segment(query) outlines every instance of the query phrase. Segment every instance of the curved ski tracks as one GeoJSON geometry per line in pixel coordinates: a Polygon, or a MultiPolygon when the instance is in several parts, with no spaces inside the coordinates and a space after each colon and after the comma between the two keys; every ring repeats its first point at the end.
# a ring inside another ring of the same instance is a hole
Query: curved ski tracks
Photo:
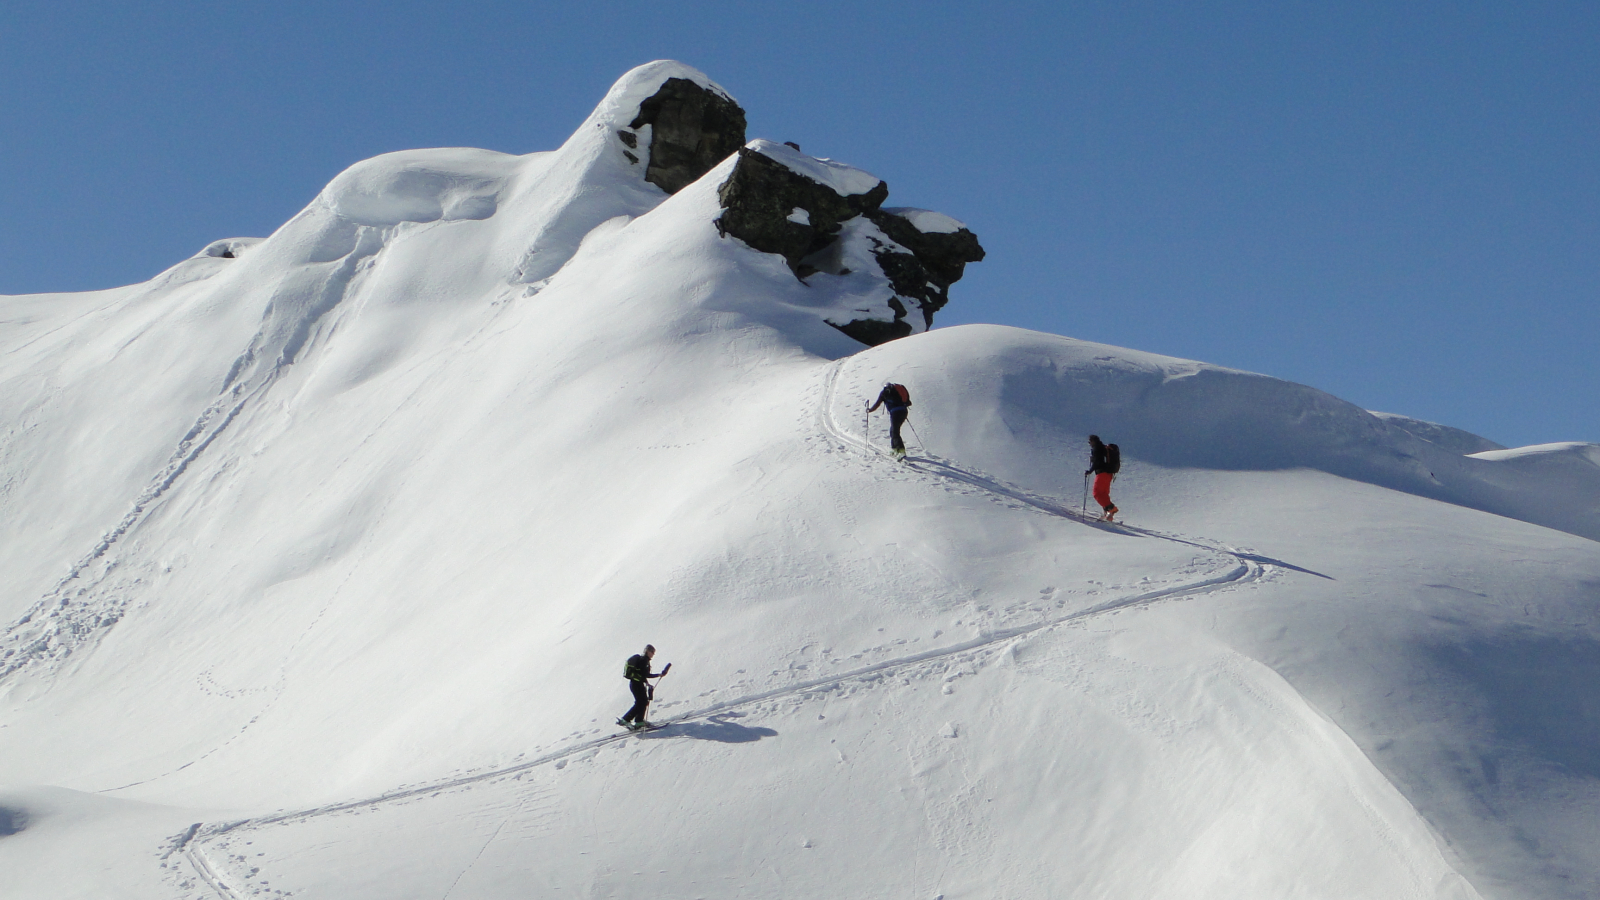
{"type": "Polygon", "coordinates": [[[509,777],[530,769],[551,764],[607,745],[631,740],[652,740],[671,736],[670,727],[773,699],[800,695],[857,680],[877,680],[876,676],[988,648],[1030,634],[1083,619],[1181,597],[1199,595],[1252,582],[1263,576],[1267,567],[1247,559],[1227,571],[1184,584],[1119,597],[1060,616],[1018,626],[994,630],[962,642],[830,675],[726,700],[660,720],[661,730],[643,735],[626,732],[573,743],[533,759],[508,766],[402,788],[363,799],[221,823],[197,825],[175,840],[172,851],[181,852],[191,865],[196,876],[225,900],[241,900],[246,895],[235,892],[205,854],[204,843],[229,833],[367,807],[509,777]]]}
{"type": "MultiPolygon", "coordinates": [[[[773,699],[803,695],[853,681],[877,681],[885,674],[990,648],[1030,634],[1093,617],[1184,597],[1202,595],[1258,581],[1273,567],[1307,571],[1265,557],[1199,540],[1121,524],[1111,527],[1184,544],[1232,557],[1235,565],[1190,582],[1128,594],[1064,614],[1021,625],[984,632],[968,640],[846,671],[732,698],[660,720],[661,729],[649,734],[621,733],[575,742],[516,764],[400,788],[379,795],[340,803],[212,824],[195,823],[184,834],[176,836],[163,858],[181,853],[197,879],[224,900],[243,900],[255,892],[236,890],[228,875],[207,856],[204,845],[225,835],[408,799],[511,777],[528,770],[553,764],[617,742],[671,738],[671,727],[773,699]]],[[[1061,503],[953,463],[926,455],[911,460],[912,468],[926,477],[952,480],[1025,504],[1047,513],[1087,524],[1093,523],[1061,503]]],[[[828,366],[817,412],[820,430],[847,447],[882,456],[882,451],[841,427],[832,414],[835,383],[846,358],[828,366]]]]}
{"type": "MultiPolygon", "coordinates": [[[[1242,559],[1250,559],[1301,571],[1308,571],[1213,542],[1125,524],[1102,522],[1098,516],[1085,515],[1058,499],[1038,494],[985,473],[936,456],[924,448],[919,448],[920,455],[907,457],[902,465],[929,477],[962,483],[1005,499],[1023,503],[1047,514],[1099,527],[1180,543],[1242,559]]],[[[853,357],[846,357],[831,364],[826,371],[817,410],[818,427],[826,434],[841,444],[875,456],[888,457],[887,453],[863,437],[857,437],[841,424],[834,415],[834,398],[839,374],[853,357]]]]}

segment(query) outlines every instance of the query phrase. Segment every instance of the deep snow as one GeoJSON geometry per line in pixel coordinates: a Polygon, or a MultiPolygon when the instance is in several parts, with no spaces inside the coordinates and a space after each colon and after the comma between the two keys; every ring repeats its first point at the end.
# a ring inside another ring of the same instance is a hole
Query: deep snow
{"type": "MultiPolygon", "coordinates": [[[[0,601],[0,886],[21,897],[863,896],[982,897],[1589,897],[1600,889],[1600,710],[1582,688],[1600,677],[1600,454],[1594,444],[1479,451],[1465,432],[1361,410],[1312,388],[1219,367],[994,325],[938,329],[866,350],[822,320],[860,285],[796,279],[782,260],[717,235],[717,190],[732,161],[669,198],[604,140],[669,76],[723,90],[693,69],[664,61],[629,72],[560,150],[519,156],[461,149],[392,153],[352,166],[270,239],[220,241],[146,284],[90,294],[0,298],[0,565],[8,575],[0,601]],[[647,640],[674,664],[646,735],[618,735],[611,721],[629,704],[619,668],[647,640]],[[1128,525],[1085,522],[1082,474],[1090,430],[1122,444],[1126,465],[1113,490],[1128,525]],[[911,459],[894,463],[865,404],[890,377],[913,391],[911,459]]],[[[796,154],[792,165],[855,186],[863,172],[796,154]]]]}

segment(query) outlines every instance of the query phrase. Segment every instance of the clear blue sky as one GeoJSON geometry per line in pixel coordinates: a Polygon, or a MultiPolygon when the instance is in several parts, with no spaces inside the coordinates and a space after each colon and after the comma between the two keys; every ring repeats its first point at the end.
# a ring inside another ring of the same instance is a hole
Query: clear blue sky
{"type": "Polygon", "coordinates": [[[269,235],[347,165],[388,150],[468,145],[518,153],[557,147],[624,70],[656,58],[676,58],[708,72],[747,108],[752,135],[800,142],[807,152],[847,161],[889,181],[892,204],[935,208],[968,222],[990,253],[971,268],[937,324],[993,321],[1248,369],[1320,387],[1362,406],[1461,426],[1511,446],[1600,436],[1600,2],[1356,2],[756,3],[328,2],[116,4],[19,0],[0,11],[0,293],[86,290],[145,280],[220,237],[269,235]]]}

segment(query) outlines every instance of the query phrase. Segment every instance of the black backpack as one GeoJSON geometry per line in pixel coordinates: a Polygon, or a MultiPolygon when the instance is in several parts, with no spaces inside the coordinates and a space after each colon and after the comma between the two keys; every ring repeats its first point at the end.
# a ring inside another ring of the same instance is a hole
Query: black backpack
{"type": "Polygon", "coordinates": [[[1112,474],[1118,474],[1120,471],[1120,450],[1118,444],[1112,443],[1107,446],[1107,464],[1106,471],[1112,474]]]}

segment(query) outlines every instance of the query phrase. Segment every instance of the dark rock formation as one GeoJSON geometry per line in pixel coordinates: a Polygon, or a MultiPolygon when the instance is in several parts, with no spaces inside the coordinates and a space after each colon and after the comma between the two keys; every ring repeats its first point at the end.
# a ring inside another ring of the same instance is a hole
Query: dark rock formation
{"type": "Polygon", "coordinates": [[[885,247],[873,249],[880,266],[898,296],[914,300],[922,312],[926,329],[932,327],[933,314],[948,304],[948,288],[963,276],[966,263],[980,261],[986,256],[974,233],[964,228],[948,233],[919,231],[909,220],[898,214],[880,209],[866,214],[886,236],[910,253],[885,247]]]}
{"type": "MultiPolygon", "coordinates": [[[[652,126],[645,179],[669,193],[675,193],[693,182],[745,144],[746,113],[731,98],[683,78],[668,78],[655,94],[641,103],[638,115],[630,124],[631,131],[619,130],[619,138],[631,151],[639,148],[637,130],[646,125],[652,126]]],[[[624,150],[631,163],[639,160],[634,154],[624,150]]]]}
{"type": "Polygon", "coordinates": [[[963,277],[965,264],[984,260],[985,254],[974,233],[964,227],[952,232],[921,232],[912,222],[897,211],[879,209],[868,214],[871,220],[891,239],[911,252],[921,264],[927,268],[931,277],[948,286],[963,277]]]}
{"type": "Polygon", "coordinates": [[[725,211],[716,223],[720,233],[737,237],[759,251],[780,254],[800,279],[818,270],[803,261],[833,242],[843,221],[878,208],[889,193],[886,184],[880,181],[868,192],[843,196],[831,188],[798,173],[782,163],[748,147],[739,150],[739,160],[728,180],[719,188],[718,196],[725,211]],[[796,221],[795,210],[804,210],[804,222],[796,221]]]}
{"type": "Polygon", "coordinates": [[[896,339],[908,336],[913,333],[913,327],[905,319],[905,308],[891,297],[889,305],[896,311],[896,317],[890,321],[875,319],[853,319],[842,324],[826,319],[827,323],[838,329],[850,337],[864,344],[875,346],[896,339]]]}
{"type": "Polygon", "coordinates": [[[889,191],[882,180],[861,193],[843,194],[760,151],[764,141],[740,150],[734,170],[718,191],[724,211],[716,223],[721,234],[738,238],[756,250],[780,255],[803,284],[819,272],[844,278],[854,273],[844,262],[869,256],[880,270],[882,295],[861,309],[858,293],[852,296],[849,321],[839,314],[824,320],[860,342],[875,345],[919,331],[906,317],[915,309],[924,330],[931,327],[934,313],[947,304],[949,286],[962,277],[966,263],[982,260],[985,254],[975,235],[965,227],[949,232],[922,232],[905,212],[880,208],[889,191]]]}

